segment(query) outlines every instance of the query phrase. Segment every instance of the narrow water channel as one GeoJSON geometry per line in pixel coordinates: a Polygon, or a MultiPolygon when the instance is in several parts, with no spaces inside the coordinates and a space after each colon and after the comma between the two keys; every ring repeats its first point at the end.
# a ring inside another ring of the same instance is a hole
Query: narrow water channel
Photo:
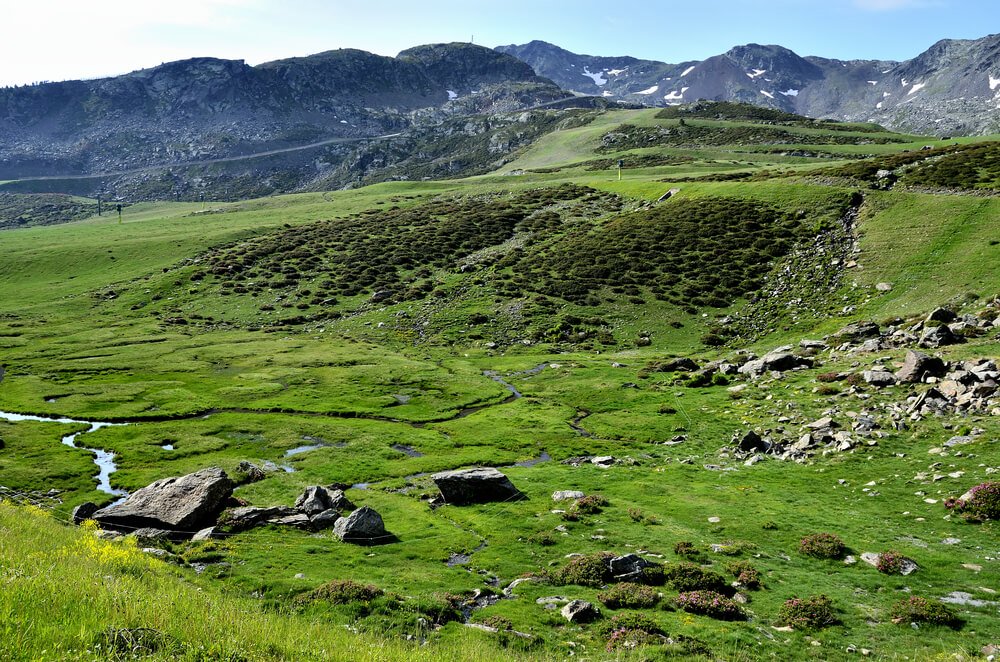
{"type": "Polygon", "coordinates": [[[113,496],[126,496],[128,492],[110,486],[110,477],[117,469],[114,459],[115,454],[107,450],[77,445],[77,440],[80,436],[92,433],[104,427],[108,427],[128,425],[127,423],[118,423],[87,421],[68,418],[48,417],[20,414],[10,412],[0,411],[0,419],[15,422],[27,421],[36,422],[50,422],[64,424],[78,424],[90,426],[87,430],[63,436],[61,440],[63,444],[73,448],[79,448],[93,454],[95,463],[98,469],[96,477],[98,484],[97,489],[113,496]]]}

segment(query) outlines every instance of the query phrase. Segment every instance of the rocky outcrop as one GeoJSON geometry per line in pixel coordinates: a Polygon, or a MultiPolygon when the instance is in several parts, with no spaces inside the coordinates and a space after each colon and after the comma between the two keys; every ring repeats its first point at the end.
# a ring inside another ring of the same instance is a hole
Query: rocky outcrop
{"type": "Polygon", "coordinates": [[[128,532],[145,527],[193,533],[214,523],[232,494],[233,483],[221,468],[208,468],[180,477],[172,477],[157,481],[137,491],[124,500],[95,512],[92,517],[104,528],[128,532]]]}
{"type": "Polygon", "coordinates": [[[516,500],[525,498],[504,474],[494,468],[473,468],[460,470],[441,472],[433,475],[432,478],[437,486],[445,503],[456,505],[516,500]]]}
{"type": "Polygon", "coordinates": [[[321,486],[310,486],[298,497],[295,503],[295,508],[312,517],[331,509],[339,511],[354,509],[354,506],[341,490],[330,490],[321,486]]]}

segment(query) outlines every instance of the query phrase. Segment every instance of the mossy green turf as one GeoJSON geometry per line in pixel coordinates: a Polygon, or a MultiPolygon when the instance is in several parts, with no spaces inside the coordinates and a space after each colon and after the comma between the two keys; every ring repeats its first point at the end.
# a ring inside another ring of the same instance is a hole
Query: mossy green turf
{"type": "MultiPolygon", "coordinates": [[[[215,642],[221,653],[241,648],[223,621],[193,628],[152,608],[154,592],[177,591],[181,611],[201,609],[188,584],[202,588],[214,611],[280,610],[282,635],[271,639],[266,613],[238,632],[248,658],[308,659],[350,644],[371,657],[473,658],[500,655],[508,645],[529,656],[605,656],[600,627],[570,625],[535,599],[555,595],[594,600],[599,589],[523,582],[509,598],[472,614],[475,622],[500,614],[535,640],[477,632],[452,622],[437,630],[416,627],[409,614],[368,614],[358,605],[318,607],[296,614],[291,599],[329,580],[351,578],[419,601],[468,592],[563,567],[568,553],[647,551],[676,562],[675,543],[692,541],[719,572],[733,558],[746,559],[763,572],[763,590],[751,593],[750,622],[732,623],[665,609],[646,610],[668,633],[699,638],[718,659],[840,659],[849,645],[871,648],[880,659],[920,659],[977,649],[997,637],[995,608],[960,607],[964,629],[893,624],[886,615],[893,601],[914,594],[935,598],[957,590],[991,601],[987,587],[996,586],[995,524],[971,525],[947,517],[941,501],[991,477],[1000,466],[997,417],[933,418],[889,434],[877,445],[800,464],[766,461],[749,468],[718,454],[736,429],[777,427],[776,419],[791,412],[808,421],[835,405],[846,411],[905,396],[905,390],[865,391],[870,400],[816,393],[818,372],[861,369],[846,358],[750,386],[736,398],[723,386],[688,388],[673,374],[644,371],[647,364],[673,355],[718,356],[698,342],[710,320],[741,307],[687,310],[646,296],[642,305],[620,296],[593,306],[561,302],[533,313],[548,324],[570,316],[608,318],[613,344],[518,342],[494,348],[469,337],[469,315],[494,313],[497,300],[461,287],[466,275],[444,273],[442,290],[462,293],[435,305],[427,339],[400,332],[394,322],[403,304],[366,307],[339,319],[263,332],[243,323],[171,325],[138,306],[145,288],[183,303],[185,315],[221,316],[236,305],[212,294],[173,285],[178,267],[219,247],[326,219],[351,217],[369,209],[416,206],[435,196],[524,190],[570,182],[621,195],[628,209],[656,200],[678,176],[728,169],[717,158],[753,159],[753,170],[790,163],[781,155],[691,149],[695,162],[615,172],[566,167],[594,159],[602,135],[622,124],[661,126],[654,110],[602,114],[588,126],[548,135],[503,171],[554,166],[557,172],[486,176],[446,182],[399,182],[344,192],[287,196],[230,204],[154,204],[130,206],[122,216],[4,232],[0,277],[0,410],[132,423],[81,436],[79,445],[113,450],[119,465],[111,484],[132,491],[156,479],[216,465],[232,471],[241,460],[289,466],[235,492],[253,505],[289,505],[307,484],[345,483],[355,504],[376,507],[399,542],[374,548],[347,546],[324,534],[266,527],[214,542],[170,545],[182,558],[212,561],[203,574],[158,566],[150,579],[96,588],[92,576],[66,570],[43,582],[30,550],[73,545],[74,533],[3,506],[3,576],[21,598],[0,597],[0,630],[23,632],[30,614],[36,629],[3,641],[5,659],[37,659],[47,651],[85,650],[106,627],[155,627],[194,649],[215,642]],[[421,497],[434,492],[428,472],[478,464],[501,466],[527,501],[431,510],[421,497]],[[799,538],[823,530],[839,534],[853,553],[898,549],[922,566],[910,577],[886,577],[867,565],[816,560],[797,553],[799,538]],[[841,623],[816,633],[771,629],[784,599],[822,593],[831,597],[841,623]],[[566,522],[549,496],[563,488],[603,494],[611,503],[600,513],[566,522]],[[962,427],[981,427],[980,440],[943,458],[927,453],[962,427]],[[573,456],[608,454],[637,461],[607,469],[560,463],[573,456]],[[397,633],[431,638],[424,648],[399,643],[397,633]],[[483,371],[494,371],[524,395],[518,400],[483,371]],[[708,550],[727,541],[740,551],[735,558],[708,550]],[[467,565],[447,566],[452,553],[472,554],[467,565]],[[367,632],[358,639],[340,632],[343,623],[367,632]],[[311,444],[321,447],[289,456],[287,451],[311,444]],[[937,482],[916,477],[927,471],[943,475],[937,482]],[[391,631],[388,644],[371,638],[391,631]],[[59,582],[76,588],[60,596],[59,582]]],[[[947,302],[1000,293],[996,264],[1000,219],[996,198],[866,190],[859,222],[859,268],[848,272],[843,291],[857,308],[844,314],[838,297],[829,297],[832,316],[786,332],[795,322],[776,313],[778,332],[755,343],[763,350],[864,317],[911,316],[947,302]],[[879,281],[894,284],[887,294],[874,290],[879,281]]],[[[60,444],[60,438],[82,426],[0,422],[0,484],[20,490],[62,489],[63,504],[44,502],[59,520],[84,500],[107,500],[96,488],[89,453],[60,444]]],[[[737,198],[804,212],[816,231],[836,218],[842,199],[865,184],[786,177],[748,182],[683,182],[679,199],[737,198]]],[[[946,357],[997,357],[1000,345],[988,337],[945,351],[946,357]]],[[[864,145],[866,153],[888,154],[923,144],[864,145]]],[[[795,168],[824,169],[831,159],[799,159],[795,168]]],[[[862,360],[902,359],[898,349],[862,360]]]]}

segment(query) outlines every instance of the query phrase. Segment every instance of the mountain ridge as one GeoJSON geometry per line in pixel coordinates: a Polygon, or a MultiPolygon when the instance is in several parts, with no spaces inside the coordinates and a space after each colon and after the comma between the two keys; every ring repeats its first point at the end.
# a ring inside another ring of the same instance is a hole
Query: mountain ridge
{"type": "Polygon", "coordinates": [[[706,59],[675,64],[633,58],[580,55],[542,41],[496,47],[500,51],[522,59],[542,75],[570,91],[651,106],[665,106],[702,100],[747,102],[819,118],[874,122],[899,130],[927,133],[983,134],[1000,132],[1000,35],[993,34],[977,39],[942,39],[912,59],[901,62],[882,60],[841,60],[811,56],[803,57],[780,45],[745,44],[706,59]]]}

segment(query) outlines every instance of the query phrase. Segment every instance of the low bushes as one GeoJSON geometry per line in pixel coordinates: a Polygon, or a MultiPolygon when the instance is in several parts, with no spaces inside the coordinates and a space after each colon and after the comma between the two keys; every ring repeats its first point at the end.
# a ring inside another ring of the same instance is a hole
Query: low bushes
{"type": "Polygon", "coordinates": [[[899,552],[894,550],[890,550],[879,554],[875,567],[880,572],[887,574],[901,574],[907,559],[899,552]]]}
{"type": "Polygon", "coordinates": [[[609,563],[613,555],[607,552],[598,552],[598,553],[574,557],[565,566],[554,573],[553,578],[556,583],[563,584],[574,584],[585,586],[599,587],[613,580],[609,563]]]}
{"type": "Polygon", "coordinates": [[[894,622],[902,624],[919,623],[942,625],[955,628],[960,627],[962,621],[953,610],[946,605],[930,601],[923,597],[917,596],[911,596],[893,604],[890,610],[890,616],[894,622]]]}
{"type": "Polygon", "coordinates": [[[384,595],[384,591],[372,585],[366,585],[350,580],[332,580],[299,597],[298,602],[303,603],[321,601],[336,604],[344,604],[352,602],[369,602],[384,595]]]}
{"type": "Polygon", "coordinates": [[[779,610],[778,623],[802,629],[820,629],[837,621],[831,600],[826,595],[817,595],[804,598],[794,597],[784,602],[779,610]]]}
{"type": "Polygon", "coordinates": [[[741,606],[733,600],[715,591],[707,590],[700,590],[696,591],[683,592],[678,595],[675,601],[678,606],[686,612],[709,616],[721,620],[744,620],[746,615],[741,606]]]}
{"type": "Polygon", "coordinates": [[[724,592],[728,590],[727,582],[722,576],[714,572],[703,569],[694,563],[680,562],[680,563],[664,566],[664,580],[672,588],[678,591],[706,591],[724,592]]]}
{"type": "Polygon", "coordinates": [[[761,573],[747,561],[737,561],[727,565],[726,568],[736,579],[739,584],[749,590],[755,590],[760,588],[761,578],[761,573]]]}
{"type": "Polygon", "coordinates": [[[612,586],[596,596],[606,607],[613,609],[626,608],[649,608],[655,606],[659,601],[661,596],[655,589],[642,584],[623,582],[612,586]]]}
{"type": "Polygon", "coordinates": [[[835,534],[823,532],[814,534],[807,535],[800,540],[799,551],[806,555],[818,558],[834,559],[839,558],[844,554],[846,547],[843,541],[835,534]]]}

